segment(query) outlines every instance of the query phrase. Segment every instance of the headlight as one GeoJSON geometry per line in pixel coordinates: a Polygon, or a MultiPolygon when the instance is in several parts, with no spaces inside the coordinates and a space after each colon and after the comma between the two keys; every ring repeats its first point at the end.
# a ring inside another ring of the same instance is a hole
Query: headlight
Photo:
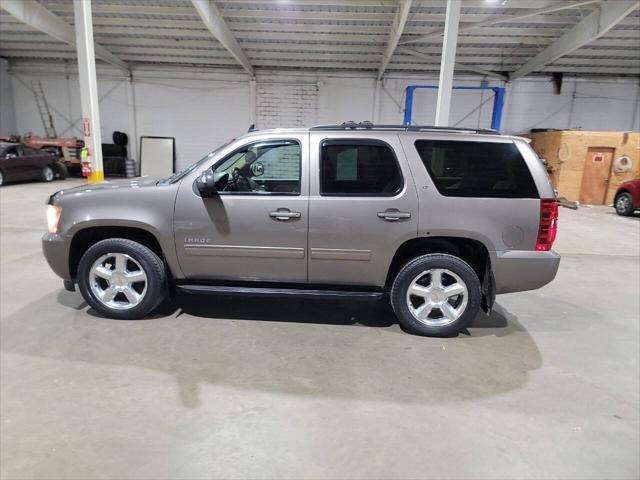
{"type": "Polygon", "coordinates": [[[58,230],[58,223],[62,212],[62,208],[57,206],[52,205],[48,205],[47,210],[47,215],[48,231],[55,234],[58,230]]]}

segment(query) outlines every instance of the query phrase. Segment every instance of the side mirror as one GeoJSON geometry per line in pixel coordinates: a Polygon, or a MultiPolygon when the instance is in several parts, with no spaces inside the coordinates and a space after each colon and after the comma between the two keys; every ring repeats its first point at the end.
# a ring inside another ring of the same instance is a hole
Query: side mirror
{"type": "Polygon", "coordinates": [[[208,169],[201,174],[196,181],[196,186],[198,190],[204,196],[206,196],[217,193],[215,178],[212,170],[208,169]]]}

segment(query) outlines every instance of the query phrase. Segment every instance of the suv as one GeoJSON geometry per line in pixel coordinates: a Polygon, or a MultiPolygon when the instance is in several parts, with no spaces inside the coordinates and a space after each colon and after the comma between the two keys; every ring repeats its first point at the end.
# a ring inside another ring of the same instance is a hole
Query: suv
{"type": "Polygon", "coordinates": [[[524,138],[502,136],[493,131],[411,126],[374,126],[366,122],[309,128],[254,131],[223,145],[184,171],[163,179],[141,178],[80,187],[55,193],[48,201],[48,232],[43,239],[44,254],[52,269],[65,280],[65,288],[74,290],[76,282],[88,305],[104,316],[120,319],[136,319],[148,315],[175,289],[193,293],[249,294],[380,298],[387,293],[400,323],[414,333],[448,337],[466,327],[482,308],[489,312],[497,294],[541,288],[555,277],[561,257],[551,250],[557,227],[557,204],[545,167],[524,138]]]}

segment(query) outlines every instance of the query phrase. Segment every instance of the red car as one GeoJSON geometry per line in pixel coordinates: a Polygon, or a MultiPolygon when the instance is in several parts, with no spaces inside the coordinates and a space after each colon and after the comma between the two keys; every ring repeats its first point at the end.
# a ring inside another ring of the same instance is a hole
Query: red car
{"type": "Polygon", "coordinates": [[[640,209],[640,179],[635,179],[633,180],[627,181],[621,184],[616,193],[614,204],[615,209],[618,214],[624,216],[630,216],[636,209],[640,209]]]}

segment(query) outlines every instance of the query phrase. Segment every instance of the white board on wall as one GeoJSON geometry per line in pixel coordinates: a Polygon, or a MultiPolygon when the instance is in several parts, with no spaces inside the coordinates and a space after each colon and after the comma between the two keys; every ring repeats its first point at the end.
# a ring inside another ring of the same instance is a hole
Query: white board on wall
{"type": "Polygon", "coordinates": [[[142,136],[140,139],[140,176],[167,176],[175,173],[175,138],[171,137],[160,137],[142,136]]]}

